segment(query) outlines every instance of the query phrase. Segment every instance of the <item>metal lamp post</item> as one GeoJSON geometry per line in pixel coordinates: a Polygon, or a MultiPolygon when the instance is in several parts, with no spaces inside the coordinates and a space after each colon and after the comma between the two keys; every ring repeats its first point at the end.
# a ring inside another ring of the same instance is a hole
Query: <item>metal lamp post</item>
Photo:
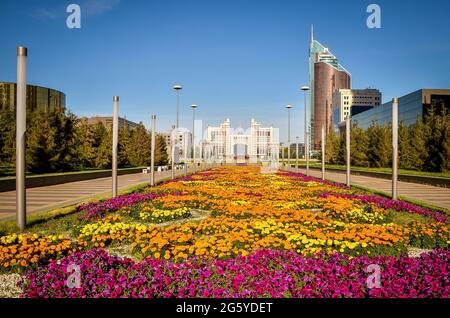
{"type": "Polygon", "coordinates": [[[182,89],[182,86],[178,84],[176,85],[174,85],[173,88],[176,91],[177,95],[176,113],[176,127],[178,130],[179,126],[179,107],[180,97],[180,93],[182,89]]]}
{"type": "Polygon", "coordinates": [[[188,133],[186,132],[185,131],[183,139],[184,141],[184,150],[183,148],[184,156],[184,175],[187,176],[188,167],[187,166],[187,156],[188,148],[187,141],[188,133]]]}
{"type": "Polygon", "coordinates": [[[288,105],[286,106],[288,113],[288,146],[287,144],[288,150],[288,166],[290,169],[290,161],[291,155],[290,157],[291,151],[291,147],[290,128],[290,121],[291,123],[290,116],[290,112],[293,107],[292,105],[288,105]]]}
{"type": "Polygon", "coordinates": [[[112,128],[113,126],[112,137],[112,196],[113,198],[117,196],[117,163],[118,141],[118,127],[119,123],[118,118],[118,110],[119,96],[113,96],[113,123],[112,128]]]}
{"type": "Polygon", "coordinates": [[[296,169],[298,172],[299,166],[299,136],[297,136],[296,139],[296,169]]]}
{"type": "Polygon", "coordinates": [[[198,106],[195,104],[193,104],[189,107],[191,107],[193,111],[192,130],[191,138],[192,138],[191,142],[192,152],[193,172],[195,172],[196,169],[195,164],[195,111],[198,106]]]}
{"type": "Polygon", "coordinates": [[[151,186],[155,186],[155,177],[154,179],[155,173],[155,158],[156,138],[156,115],[153,114],[151,117],[151,175],[150,173],[151,181],[151,186]]]}
{"type": "Polygon", "coordinates": [[[325,127],[326,126],[322,125],[321,138],[321,145],[322,163],[322,180],[325,180],[325,127]]]}
{"type": "Polygon", "coordinates": [[[351,175],[350,166],[350,143],[351,139],[350,132],[351,134],[350,124],[351,124],[350,120],[350,116],[347,116],[346,119],[346,184],[349,188],[350,186],[350,173],[351,175]]]}
{"type": "Polygon", "coordinates": [[[175,151],[178,150],[177,143],[178,145],[178,138],[179,118],[179,111],[180,93],[182,89],[181,85],[178,84],[173,86],[173,88],[176,92],[177,97],[176,106],[176,123],[174,128],[172,131],[172,150],[171,171],[171,178],[174,179],[175,177],[175,151]]]}
{"type": "Polygon", "coordinates": [[[398,99],[394,97],[392,104],[392,142],[393,148],[392,146],[393,151],[392,166],[392,199],[397,201],[398,191],[397,183],[398,175],[398,99]]]}
{"type": "Polygon", "coordinates": [[[176,145],[175,145],[177,140],[176,131],[177,133],[176,126],[174,125],[172,125],[171,142],[171,179],[173,180],[175,177],[175,155],[176,145]]]}
{"type": "Polygon", "coordinates": [[[305,149],[306,169],[306,175],[309,176],[309,129],[307,122],[307,92],[311,89],[307,86],[302,86],[301,89],[304,93],[304,120],[305,136],[304,145],[305,149]]]}
{"type": "Polygon", "coordinates": [[[27,82],[26,84],[27,66],[27,48],[23,47],[17,47],[17,87],[16,98],[17,102],[16,113],[16,191],[16,224],[20,231],[24,230],[26,226],[26,163],[25,154],[26,149],[25,147],[26,135],[25,137],[26,129],[26,90],[27,82]]]}

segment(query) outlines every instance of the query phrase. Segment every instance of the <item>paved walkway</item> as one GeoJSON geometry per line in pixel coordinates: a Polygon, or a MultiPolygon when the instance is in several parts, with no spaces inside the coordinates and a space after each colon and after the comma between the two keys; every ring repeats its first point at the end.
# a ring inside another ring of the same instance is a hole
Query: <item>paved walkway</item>
{"type": "MultiPolygon", "coordinates": [[[[421,184],[404,182],[398,181],[398,196],[422,201],[432,205],[450,210],[450,189],[421,184]]],[[[351,184],[353,184],[390,194],[392,193],[392,182],[391,180],[365,176],[351,175],[351,184]]],[[[326,171],[325,178],[334,181],[344,183],[346,182],[346,176],[345,172],[336,172],[326,171]]],[[[322,175],[320,170],[310,169],[310,175],[321,179],[322,175]]],[[[305,168],[300,168],[300,172],[306,174],[305,168]]],[[[290,171],[296,171],[293,167],[290,171]]]]}
{"type": "MultiPolygon", "coordinates": [[[[26,193],[27,201],[27,214],[49,211],[58,208],[67,206],[81,202],[95,196],[111,193],[112,177],[102,178],[74,182],[56,185],[33,188],[27,189],[26,193]]],[[[16,211],[16,191],[0,192],[0,220],[15,217],[16,211]]],[[[150,174],[136,173],[138,174],[131,174],[118,176],[118,186],[119,190],[128,188],[140,184],[150,182],[150,174]]],[[[171,171],[155,172],[155,178],[156,182],[171,177],[171,171]]],[[[176,176],[182,176],[185,170],[176,170],[176,176]]]]}

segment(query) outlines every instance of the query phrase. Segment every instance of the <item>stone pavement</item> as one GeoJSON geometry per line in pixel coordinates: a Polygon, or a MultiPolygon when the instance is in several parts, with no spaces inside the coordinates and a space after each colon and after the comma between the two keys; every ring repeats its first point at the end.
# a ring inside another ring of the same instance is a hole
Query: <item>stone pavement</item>
{"type": "MultiPolygon", "coordinates": [[[[27,201],[27,215],[42,212],[75,204],[83,201],[95,196],[107,194],[111,193],[112,180],[111,176],[106,178],[101,178],[48,186],[27,189],[26,193],[27,201]]],[[[16,191],[0,192],[0,220],[14,218],[16,213],[16,191]]],[[[136,173],[138,174],[131,174],[118,176],[118,186],[119,190],[128,188],[136,185],[150,182],[150,174],[136,173]]],[[[170,178],[172,172],[168,171],[155,172],[155,178],[156,182],[165,179],[170,178]]],[[[176,176],[182,176],[185,170],[176,170],[176,176]]]]}
{"type": "MultiPolygon", "coordinates": [[[[398,195],[409,199],[418,200],[440,208],[450,209],[450,189],[415,183],[402,182],[398,181],[398,195]]],[[[392,190],[392,182],[391,180],[365,176],[351,175],[351,184],[357,185],[386,193],[390,195],[392,190]]],[[[345,172],[337,172],[325,171],[325,178],[337,182],[346,183],[346,176],[345,172]]],[[[310,169],[310,175],[317,178],[322,178],[321,170],[310,169]]],[[[307,169],[301,167],[298,172],[305,174],[307,169]]],[[[291,167],[291,171],[295,172],[295,169],[291,167]]]]}

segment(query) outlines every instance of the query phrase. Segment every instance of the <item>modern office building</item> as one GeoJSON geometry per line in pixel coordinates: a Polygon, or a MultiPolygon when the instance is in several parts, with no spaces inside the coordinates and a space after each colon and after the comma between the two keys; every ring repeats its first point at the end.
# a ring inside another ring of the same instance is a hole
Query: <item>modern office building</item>
{"type": "Polygon", "coordinates": [[[220,160],[226,162],[244,162],[255,163],[259,161],[277,161],[279,153],[279,135],[278,128],[270,127],[261,127],[260,123],[252,118],[250,128],[245,130],[242,128],[232,129],[230,120],[226,119],[219,127],[208,126],[206,139],[201,146],[207,159],[216,160],[220,160]]]}
{"type": "Polygon", "coordinates": [[[332,104],[334,92],[339,89],[351,89],[351,75],[339,62],[336,56],[331,53],[329,49],[314,39],[313,29],[311,31],[311,39],[309,53],[309,57],[310,95],[310,120],[312,149],[319,149],[321,140],[321,129],[324,124],[328,133],[332,127],[332,104]]]}
{"type": "MultiPolygon", "coordinates": [[[[59,91],[44,87],[32,85],[27,85],[26,96],[27,94],[26,106],[28,112],[34,112],[38,111],[51,112],[57,109],[61,109],[65,110],[66,104],[66,98],[65,94],[59,91]]],[[[17,84],[9,82],[0,82],[0,109],[15,109],[17,104],[16,97],[17,99],[17,84]]]]}
{"type": "MultiPolygon", "coordinates": [[[[402,122],[406,125],[411,125],[415,123],[419,117],[424,118],[430,108],[434,107],[437,113],[441,113],[444,108],[450,113],[450,89],[421,89],[404,96],[403,96],[398,99],[398,108],[399,122],[402,122]]],[[[389,125],[392,121],[392,101],[352,116],[352,121],[357,123],[359,127],[366,129],[374,122],[375,122],[381,125],[389,125]]]]}
{"type": "Polygon", "coordinates": [[[166,132],[160,134],[164,139],[166,143],[166,147],[169,160],[171,162],[172,154],[172,141],[178,139],[176,144],[178,151],[175,156],[175,161],[177,164],[180,160],[183,161],[184,159],[185,150],[187,151],[187,155],[190,160],[191,154],[191,136],[192,136],[191,132],[185,131],[180,131],[174,135],[171,130],[166,132]]]}
{"type": "Polygon", "coordinates": [[[332,120],[334,132],[338,132],[338,127],[339,123],[345,121],[346,116],[350,116],[352,117],[360,113],[381,105],[382,95],[380,91],[376,89],[338,89],[333,95],[333,100],[332,104],[333,114],[332,120]]]}
{"type": "MultiPolygon", "coordinates": [[[[87,118],[87,121],[89,125],[95,125],[98,123],[102,123],[106,128],[110,129],[112,128],[113,118],[112,116],[95,116],[87,118]]],[[[139,124],[128,120],[124,118],[120,117],[119,118],[119,127],[126,125],[130,128],[132,129],[136,128],[139,124]]]]}

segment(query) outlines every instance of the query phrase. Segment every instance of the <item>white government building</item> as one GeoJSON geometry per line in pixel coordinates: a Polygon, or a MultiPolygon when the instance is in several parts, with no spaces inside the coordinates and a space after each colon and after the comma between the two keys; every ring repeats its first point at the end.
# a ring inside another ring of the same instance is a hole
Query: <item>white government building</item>
{"type": "Polygon", "coordinates": [[[229,163],[242,163],[273,162],[277,162],[279,157],[279,132],[278,128],[270,127],[261,127],[260,123],[252,118],[250,128],[245,130],[242,128],[233,129],[229,119],[227,119],[217,127],[208,126],[206,133],[205,139],[202,140],[200,145],[204,159],[212,161],[219,161],[229,163]]]}

